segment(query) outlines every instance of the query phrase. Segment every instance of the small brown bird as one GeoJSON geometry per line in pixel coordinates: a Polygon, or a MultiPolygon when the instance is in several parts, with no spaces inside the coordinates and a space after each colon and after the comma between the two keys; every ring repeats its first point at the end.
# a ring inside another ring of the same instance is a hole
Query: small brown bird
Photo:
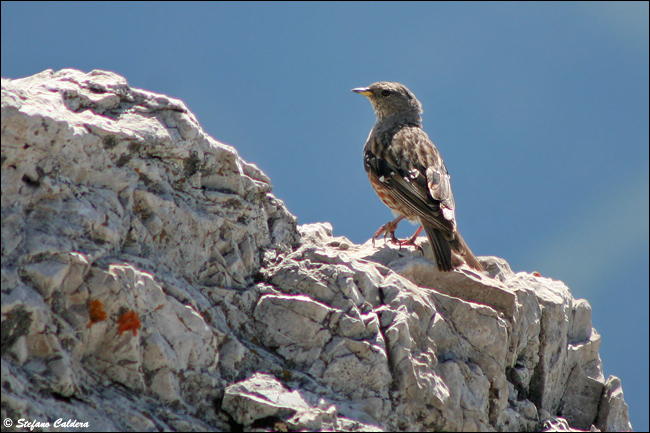
{"type": "Polygon", "coordinates": [[[421,121],[422,105],[408,88],[401,84],[389,82],[376,82],[365,88],[356,88],[351,91],[367,96],[373,106],[377,119],[364,147],[364,166],[373,187],[381,200],[399,216],[396,220],[387,223],[376,232],[374,239],[383,233],[390,235],[393,241],[402,244],[412,244],[422,228],[408,241],[397,241],[394,234],[398,222],[403,218],[420,223],[424,229],[431,244],[439,270],[448,271],[464,263],[477,270],[482,271],[482,267],[457,230],[455,216],[455,205],[448,172],[438,150],[422,128],[421,121]]]}

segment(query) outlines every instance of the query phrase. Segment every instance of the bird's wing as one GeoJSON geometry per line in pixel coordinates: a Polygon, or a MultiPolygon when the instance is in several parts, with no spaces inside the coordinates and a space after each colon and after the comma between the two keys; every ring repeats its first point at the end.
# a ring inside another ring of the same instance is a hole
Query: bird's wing
{"type": "Polygon", "coordinates": [[[365,163],[368,174],[375,177],[386,187],[386,192],[396,201],[416,215],[430,226],[439,230],[451,239],[456,228],[455,215],[455,206],[450,184],[450,178],[439,152],[428,136],[421,128],[414,126],[405,126],[390,136],[382,137],[372,136],[366,147],[365,163]],[[380,142],[392,143],[387,147],[378,146],[380,142]]]}

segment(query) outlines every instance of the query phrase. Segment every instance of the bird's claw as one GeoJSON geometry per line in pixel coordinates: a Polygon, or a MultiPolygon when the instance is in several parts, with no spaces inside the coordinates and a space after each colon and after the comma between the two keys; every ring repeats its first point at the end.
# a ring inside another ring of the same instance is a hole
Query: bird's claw
{"type": "Polygon", "coordinates": [[[379,228],[374,235],[372,239],[374,248],[375,244],[375,240],[383,234],[384,241],[390,235],[390,242],[394,244],[399,244],[400,240],[395,237],[395,231],[397,227],[397,221],[390,221],[379,228]]]}
{"type": "Polygon", "coordinates": [[[390,242],[395,245],[398,245],[400,250],[402,246],[415,246],[423,255],[423,251],[421,247],[415,243],[415,241],[422,230],[421,227],[411,238],[405,239],[398,239],[395,235],[395,231],[399,222],[401,219],[400,217],[399,219],[391,221],[385,224],[378,229],[374,235],[372,239],[374,248],[375,244],[375,240],[383,234],[384,241],[388,236],[390,242]]]}

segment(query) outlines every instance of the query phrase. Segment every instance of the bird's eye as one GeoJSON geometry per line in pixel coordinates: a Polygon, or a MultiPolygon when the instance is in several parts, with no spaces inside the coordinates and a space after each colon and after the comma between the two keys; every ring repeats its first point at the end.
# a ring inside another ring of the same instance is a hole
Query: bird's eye
{"type": "Polygon", "coordinates": [[[388,96],[390,93],[390,91],[388,90],[383,90],[382,92],[382,96],[388,96]]]}

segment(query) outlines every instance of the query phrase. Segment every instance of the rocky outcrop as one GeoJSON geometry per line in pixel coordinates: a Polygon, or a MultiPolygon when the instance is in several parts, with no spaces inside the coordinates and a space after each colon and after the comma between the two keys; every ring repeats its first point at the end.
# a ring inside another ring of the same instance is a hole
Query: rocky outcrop
{"type": "Polygon", "coordinates": [[[591,308],[585,300],[575,300],[564,283],[539,276],[512,272],[505,260],[484,256],[485,275],[466,268],[443,274],[428,259],[428,246],[422,238],[423,256],[418,249],[393,247],[382,242],[356,245],[343,237],[333,237],[329,224],[296,225],[296,219],[271,192],[270,179],[254,165],[241,160],[236,150],[207,136],[181,101],[129,87],[125,79],[111,72],[63,70],[2,82],[2,416],[19,425],[19,420],[54,423],[58,419],[87,423],[92,430],[399,430],[631,430],[619,378],[605,379],[598,353],[600,337],[591,326],[591,308]]]}

